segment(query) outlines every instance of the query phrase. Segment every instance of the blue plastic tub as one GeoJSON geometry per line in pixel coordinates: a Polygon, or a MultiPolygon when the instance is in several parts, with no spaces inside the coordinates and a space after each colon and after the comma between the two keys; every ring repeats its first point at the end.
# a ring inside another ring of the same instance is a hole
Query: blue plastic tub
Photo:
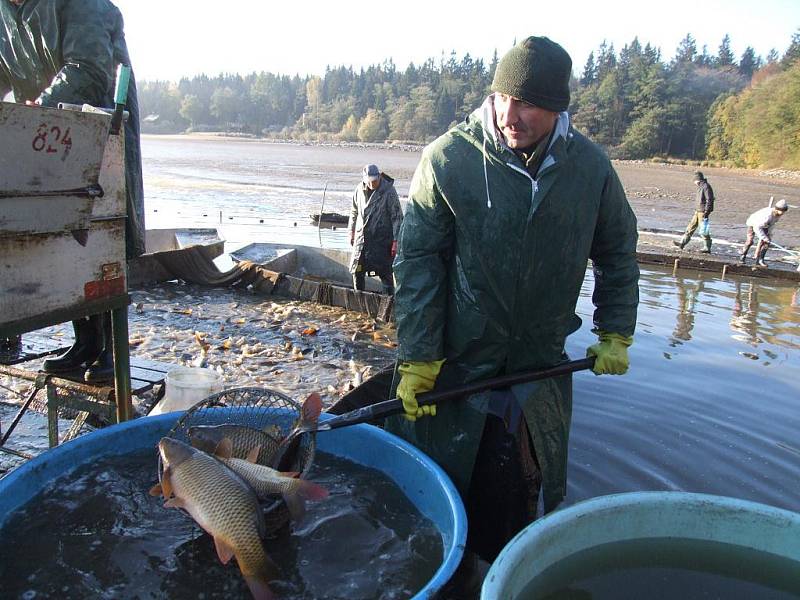
{"type": "Polygon", "coordinates": [[[660,539],[717,542],[800,562],[800,514],[757,503],[727,497],[681,492],[641,492],[604,496],[585,501],[555,512],[529,525],[508,543],[491,567],[482,587],[481,600],[509,600],[518,598],[533,580],[555,564],[583,551],[611,543],[645,539],[660,539]]]}
{"type": "MultiPolygon", "coordinates": [[[[432,521],[441,534],[444,551],[441,565],[432,578],[414,598],[430,598],[450,579],[461,559],[466,538],[466,516],[460,496],[446,474],[429,458],[402,440],[375,427],[367,425],[359,425],[318,434],[317,446],[320,450],[381,471],[393,480],[423,515],[432,521]]],[[[125,454],[151,446],[155,454],[157,441],[171,429],[181,413],[171,413],[154,417],[141,418],[91,433],[46,452],[22,466],[0,480],[0,528],[11,512],[25,504],[52,481],[80,465],[99,457],[125,454]]]]}

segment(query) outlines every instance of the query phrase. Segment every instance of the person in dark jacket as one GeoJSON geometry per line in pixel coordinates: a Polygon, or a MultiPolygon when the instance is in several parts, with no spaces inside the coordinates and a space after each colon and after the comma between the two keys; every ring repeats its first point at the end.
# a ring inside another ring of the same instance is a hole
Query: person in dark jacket
{"type": "Polygon", "coordinates": [[[405,415],[388,419],[385,427],[425,451],[449,474],[464,500],[469,518],[466,563],[478,556],[490,563],[513,536],[536,517],[540,487],[546,512],[552,511],[564,497],[566,488],[567,443],[571,417],[572,388],[570,375],[480,393],[436,407],[417,405],[416,394],[509,374],[550,367],[567,360],[564,340],[581,326],[575,310],[589,259],[594,266],[594,330],[600,340],[586,351],[595,358],[594,374],[624,374],[628,368],[628,351],[634,331],[638,301],[637,223],[617,175],[605,153],[571,126],[568,112],[571,59],[561,46],[544,37],[529,37],[510,50],[499,62],[492,85],[493,94],[464,121],[426,147],[413,178],[394,265],[396,286],[395,303],[399,348],[397,396],[402,399],[405,415]]]}
{"type": "Polygon", "coordinates": [[[697,187],[695,209],[681,241],[673,241],[673,244],[682,249],[688,244],[696,230],[700,229],[700,233],[704,240],[706,246],[699,252],[706,253],[711,253],[712,240],[709,227],[709,217],[714,208],[714,194],[713,189],[701,171],[694,172],[694,182],[697,187]]]}
{"type": "Polygon", "coordinates": [[[354,191],[348,228],[350,236],[350,243],[353,248],[350,267],[355,290],[365,290],[365,274],[374,274],[380,278],[384,293],[392,294],[394,290],[392,270],[392,261],[396,253],[398,235],[403,216],[398,196],[393,184],[394,180],[373,164],[364,167],[361,181],[354,191]]]}
{"type": "MultiPolygon", "coordinates": [[[[123,29],[123,18],[116,6],[107,0],[0,0],[0,98],[12,91],[16,102],[34,103],[47,107],[57,107],[59,103],[88,104],[99,107],[113,107],[116,72],[118,64],[131,65],[123,29]]],[[[86,381],[103,381],[113,377],[113,365],[109,314],[74,321],[75,343],[64,355],[45,361],[44,369],[49,372],[65,372],[86,367],[86,381]]],[[[125,103],[129,116],[125,123],[125,165],[127,217],[126,222],[126,253],[129,260],[145,252],[143,194],[138,102],[134,77],[132,73],[125,103]]]]}

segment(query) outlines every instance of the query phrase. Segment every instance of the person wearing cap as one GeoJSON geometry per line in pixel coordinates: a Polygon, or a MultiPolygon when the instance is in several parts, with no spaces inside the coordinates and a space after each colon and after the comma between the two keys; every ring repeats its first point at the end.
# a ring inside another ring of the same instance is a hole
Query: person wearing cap
{"type": "Polygon", "coordinates": [[[695,232],[699,228],[705,244],[704,248],[699,252],[704,253],[711,253],[712,239],[710,235],[709,224],[709,217],[714,208],[714,194],[713,189],[701,171],[694,172],[694,182],[697,187],[695,210],[680,241],[673,241],[673,244],[682,249],[688,244],[695,232]]]}
{"type": "Polygon", "coordinates": [[[746,264],[747,253],[752,245],[756,236],[760,238],[755,253],[756,265],[763,267],[768,267],[764,259],[768,248],[771,242],[772,232],[781,217],[785,214],[788,209],[788,204],[784,199],[780,199],[772,206],[765,207],[751,214],[746,221],[747,229],[747,235],[745,244],[742,249],[740,259],[741,264],[746,264]]]}
{"type": "Polygon", "coordinates": [[[392,271],[392,261],[396,253],[398,235],[403,216],[398,196],[393,184],[393,178],[381,172],[377,165],[369,164],[362,171],[362,180],[356,187],[353,196],[348,227],[350,238],[350,243],[353,248],[350,265],[355,290],[365,290],[365,276],[369,274],[379,276],[385,294],[392,294],[394,290],[392,271]]]}
{"type": "MultiPolygon", "coordinates": [[[[117,66],[131,64],[126,42],[122,15],[117,7],[108,0],[0,0],[0,99],[12,91],[16,102],[56,107],[61,103],[86,104],[113,109],[117,66]]],[[[86,382],[106,381],[114,377],[110,312],[73,321],[75,342],[64,354],[44,361],[43,370],[50,373],[64,373],[83,370],[86,382]]],[[[124,123],[125,137],[126,222],[125,227],[126,256],[129,260],[145,252],[144,204],[138,106],[135,79],[131,73],[125,108],[130,116],[124,123]]]]}
{"type": "Polygon", "coordinates": [[[398,394],[406,414],[388,419],[385,427],[423,450],[444,468],[464,498],[469,520],[467,545],[470,553],[490,562],[517,532],[535,518],[540,487],[546,512],[552,511],[564,497],[572,396],[571,375],[481,393],[437,406],[418,406],[416,394],[505,375],[551,367],[566,360],[565,339],[582,325],[575,309],[590,259],[594,268],[594,331],[600,340],[586,351],[595,358],[594,374],[624,374],[628,368],[628,346],[632,344],[638,301],[637,230],[635,218],[618,177],[605,153],[572,127],[568,113],[572,61],[563,47],[544,37],[528,37],[509,51],[498,64],[491,88],[493,92],[468,118],[425,147],[412,181],[394,265],[399,374],[398,394]]]}

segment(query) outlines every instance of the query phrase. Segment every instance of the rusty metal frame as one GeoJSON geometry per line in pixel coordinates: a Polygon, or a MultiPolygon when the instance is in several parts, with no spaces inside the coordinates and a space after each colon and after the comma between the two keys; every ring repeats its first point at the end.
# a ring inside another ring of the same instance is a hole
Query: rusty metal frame
{"type": "MultiPolygon", "coordinates": [[[[0,365],[0,374],[34,382],[35,388],[26,404],[29,405],[36,393],[44,386],[47,394],[47,411],[49,444],[51,448],[58,445],[58,412],[61,407],[71,408],[80,411],[76,421],[84,422],[88,414],[94,414],[112,421],[116,417],[119,423],[120,410],[118,404],[115,400],[115,388],[108,386],[97,386],[86,384],[36,371],[30,371],[10,366],[0,365]],[[85,397],[62,399],[56,393],[59,388],[85,397]]],[[[11,433],[8,431],[3,438],[3,444],[11,433]]],[[[2,450],[17,454],[17,452],[2,447],[2,450]]],[[[21,417],[21,410],[17,416],[21,417]]],[[[74,427],[69,430],[73,432],[74,427]]]]}

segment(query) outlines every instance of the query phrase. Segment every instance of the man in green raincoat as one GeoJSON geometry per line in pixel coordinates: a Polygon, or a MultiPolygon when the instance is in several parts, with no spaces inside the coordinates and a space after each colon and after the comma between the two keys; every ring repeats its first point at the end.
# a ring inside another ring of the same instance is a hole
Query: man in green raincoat
{"type": "Polygon", "coordinates": [[[541,486],[545,513],[554,509],[565,496],[568,437],[572,403],[570,375],[475,395],[437,407],[418,407],[415,394],[508,374],[550,367],[566,360],[564,339],[581,325],[575,309],[589,259],[594,267],[594,329],[600,340],[586,352],[596,357],[595,374],[623,374],[628,368],[627,348],[632,342],[638,301],[637,224],[619,179],[605,153],[572,127],[568,113],[571,59],[561,46],[544,37],[530,37],[511,49],[498,64],[490,96],[468,118],[426,147],[413,178],[394,265],[401,379],[397,391],[407,414],[387,421],[387,427],[427,453],[449,474],[465,501],[469,519],[468,549],[491,562],[508,540],[535,517],[541,486]]]}
{"type": "MultiPolygon", "coordinates": [[[[16,102],[36,103],[48,107],[57,107],[59,103],[88,104],[98,107],[114,107],[114,91],[117,65],[130,65],[121,12],[108,0],[0,0],[0,101],[11,90],[16,102]]],[[[126,253],[129,260],[145,252],[143,193],[138,104],[134,77],[132,73],[125,103],[129,116],[125,123],[125,152],[127,213],[126,226],[126,253]]],[[[113,376],[109,315],[94,315],[74,322],[76,342],[65,355],[45,362],[44,369],[51,372],[65,372],[86,366],[86,381],[103,381],[113,376]]]]}

